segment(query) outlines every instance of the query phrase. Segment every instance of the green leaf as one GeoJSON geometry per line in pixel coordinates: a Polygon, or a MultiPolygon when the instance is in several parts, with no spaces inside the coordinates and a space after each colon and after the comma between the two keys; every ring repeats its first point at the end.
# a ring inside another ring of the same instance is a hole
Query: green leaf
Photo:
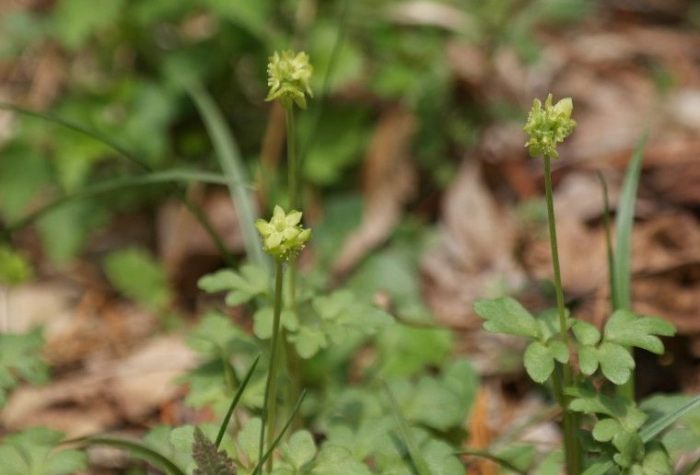
{"type": "Polygon", "coordinates": [[[380,334],[378,343],[382,365],[381,369],[382,373],[388,376],[401,376],[408,377],[424,369],[426,365],[442,365],[451,354],[454,337],[452,332],[442,329],[431,329],[410,327],[405,325],[395,325],[380,334]]]}
{"type": "Polygon", "coordinates": [[[569,404],[569,409],[576,412],[582,412],[588,414],[602,414],[613,418],[617,420],[625,431],[632,433],[637,431],[647,419],[647,415],[642,411],[631,401],[622,397],[613,397],[601,394],[591,389],[573,387],[565,389],[565,393],[573,397],[569,404]]]}
{"type": "Polygon", "coordinates": [[[237,439],[237,443],[239,450],[246,458],[250,463],[254,463],[258,462],[259,452],[259,440],[261,428],[261,418],[254,418],[249,420],[239,432],[237,439]]]}
{"type": "Polygon", "coordinates": [[[297,471],[302,472],[302,468],[313,460],[317,453],[317,449],[311,433],[305,430],[295,432],[290,438],[288,442],[282,446],[282,452],[285,457],[294,467],[297,471]]]}
{"type": "Polygon", "coordinates": [[[118,20],[125,4],[124,0],[114,0],[105,4],[103,8],[93,8],[94,4],[89,0],[66,0],[58,3],[54,8],[52,14],[52,22],[56,36],[62,45],[71,50],[75,50],[84,45],[96,31],[114,25],[118,25],[118,20]]]}
{"type": "Polygon", "coordinates": [[[160,265],[146,250],[138,248],[130,248],[111,252],[104,261],[104,270],[107,277],[114,287],[128,297],[154,311],[162,311],[172,299],[171,291],[164,270],[160,265]]]}
{"type": "Polygon", "coordinates": [[[385,392],[390,402],[391,408],[397,423],[402,440],[406,446],[410,457],[416,470],[419,475],[432,475],[432,472],[417,445],[411,433],[407,422],[395,398],[388,385],[384,382],[383,384],[385,392]]]}
{"type": "Polygon", "coordinates": [[[226,298],[227,305],[234,306],[247,302],[259,296],[265,296],[269,295],[269,275],[265,269],[255,265],[249,264],[244,264],[238,272],[228,269],[221,270],[214,273],[203,276],[198,282],[199,288],[207,292],[213,293],[223,291],[228,291],[226,298]]]}
{"type": "MultiPolygon", "coordinates": [[[[108,215],[106,210],[93,202],[71,202],[58,209],[53,210],[50,214],[44,215],[36,223],[44,250],[52,262],[62,266],[75,257],[87,240],[93,230],[105,224],[108,215]]],[[[16,229],[16,222],[12,227],[16,229]]],[[[23,220],[22,224],[27,222],[23,220]]]]}
{"type": "Polygon", "coordinates": [[[618,453],[613,456],[613,460],[619,465],[624,468],[629,467],[636,462],[641,460],[644,455],[644,444],[638,433],[620,432],[614,437],[612,442],[614,447],[618,450],[618,453]]]}
{"type": "Polygon", "coordinates": [[[196,464],[196,468],[193,473],[195,475],[235,475],[237,471],[235,463],[224,450],[218,451],[217,446],[206,437],[199,427],[195,427],[194,432],[194,441],[192,447],[193,458],[196,464]]]}
{"type": "MultiPolygon", "coordinates": [[[[547,341],[560,334],[560,325],[558,309],[556,308],[550,308],[552,309],[547,309],[537,315],[536,319],[539,329],[540,337],[543,341],[547,341]]],[[[575,322],[570,318],[570,313],[568,309],[565,309],[565,314],[567,329],[571,327],[575,322]]]]}
{"type": "Polygon", "coordinates": [[[20,284],[30,279],[33,273],[30,261],[20,253],[8,246],[0,245],[0,284],[12,286],[20,284]]]}
{"type": "Polygon", "coordinates": [[[527,348],[524,355],[524,366],[529,376],[537,383],[542,383],[549,378],[555,367],[554,362],[549,349],[544,345],[538,341],[534,341],[527,348]]]}
{"type": "Polygon", "coordinates": [[[487,320],[483,326],[489,332],[509,334],[534,338],[539,338],[539,327],[534,317],[517,301],[509,297],[499,298],[500,299],[490,300],[485,299],[477,300],[474,304],[474,310],[479,316],[487,320]]]}
{"type": "Polygon", "coordinates": [[[573,325],[572,329],[577,341],[581,344],[586,346],[597,345],[600,341],[601,335],[598,329],[593,325],[587,322],[578,319],[573,325]]]}
{"type": "Polygon", "coordinates": [[[370,475],[373,473],[367,466],[353,458],[351,453],[347,448],[332,444],[325,443],[321,449],[315,462],[313,467],[309,473],[313,475],[335,475],[339,474],[348,475],[370,475]]]}
{"type": "Polygon", "coordinates": [[[35,200],[43,195],[43,191],[47,189],[47,185],[51,179],[50,168],[45,157],[40,152],[31,150],[30,146],[23,146],[15,141],[3,146],[2,157],[0,164],[0,211],[4,219],[9,222],[19,218],[35,200]]]}
{"type": "Polygon", "coordinates": [[[49,429],[38,427],[29,429],[13,434],[7,435],[0,446],[0,460],[2,464],[2,475],[67,475],[87,469],[87,454],[76,450],[55,450],[63,438],[63,434],[49,429]]]}
{"type": "Polygon", "coordinates": [[[673,469],[669,455],[662,444],[655,442],[650,442],[646,448],[646,452],[641,467],[644,475],[673,475],[673,469]]]}
{"type": "Polygon", "coordinates": [[[302,326],[297,333],[288,335],[287,339],[294,344],[297,352],[302,358],[307,359],[312,357],[321,349],[326,347],[328,343],[325,333],[320,329],[307,326],[302,326]]]}
{"type": "Polygon", "coordinates": [[[539,341],[532,342],[527,348],[524,355],[524,362],[525,368],[529,376],[537,383],[542,383],[548,379],[554,370],[555,365],[554,361],[556,360],[562,363],[568,362],[569,358],[569,353],[568,349],[564,343],[557,340],[551,340],[548,344],[544,344],[539,341]]]}
{"type": "Polygon", "coordinates": [[[7,393],[19,384],[19,380],[23,379],[33,384],[41,384],[47,382],[49,378],[49,368],[41,354],[44,343],[41,329],[36,329],[27,333],[17,334],[8,333],[0,334],[0,407],[5,404],[7,393]]]}
{"type": "Polygon", "coordinates": [[[464,475],[464,466],[460,460],[455,455],[455,451],[450,445],[443,441],[434,439],[430,439],[421,447],[425,460],[432,475],[464,475]]]}
{"type": "Polygon", "coordinates": [[[234,325],[229,317],[223,314],[216,312],[210,312],[203,316],[200,322],[191,333],[187,344],[204,356],[214,357],[227,356],[231,356],[235,353],[239,353],[244,352],[253,355],[257,353],[257,343],[253,337],[234,325]]]}
{"type": "Polygon", "coordinates": [[[582,373],[586,375],[592,375],[597,369],[599,365],[598,352],[597,348],[590,346],[579,346],[579,366],[582,373]]]}
{"type": "Polygon", "coordinates": [[[597,422],[594,427],[592,433],[594,439],[600,442],[608,442],[612,440],[616,434],[623,430],[621,425],[616,419],[610,418],[605,418],[607,419],[602,419],[597,422]]]}
{"type": "MultiPolygon", "coordinates": [[[[254,325],[253,330],[255,335],[259,338],[264,340],[272,338],[274,318],[274,308],[267,306],[261,308],[254,313],[254,325]]],[[[292,332],[296,331],[299,327],[299,322],[296,313],[290,309],[286,308],[281,311],[280,318],[280,322],[283,327],[292,332]]]]}
{"type": "Polygon", "coordinates": [[[312,306],[320,318],[325,332],[335,343],[341,343],[345,338],[346,332],[350,331],[367,335],[371,335],[383,328],[394,323],[394,319],[384,311],[359,299],[351,290],[339,290],[327,296],[317,296],[312,301],[312,306]]]}
{"type": "Polygon", "coordinates": [[[616,310],[606,324],[605,328],[604,337],[605,341],[611,342],[630,347],[635,346],[657,354],[662,354],[664,350],[663,342],[655,335],[672,336],[675,334],[675,328],[671,323],[656,317],[643,317],[627,310],[616,310]]]}
{"type": "Polygon", "coordinates": [[[620,385],[628,381],[635,366],[635,361],[627,349],[617,344],[605,342],[599,346],[597,351],[601,369],[606,378],[615,384],[620,385]]]}

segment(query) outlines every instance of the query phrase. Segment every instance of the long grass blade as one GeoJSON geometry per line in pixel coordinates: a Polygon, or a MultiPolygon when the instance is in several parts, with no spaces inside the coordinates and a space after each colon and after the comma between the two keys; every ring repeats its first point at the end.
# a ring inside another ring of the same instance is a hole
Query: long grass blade
{"type": "Polygon", "coordinates": [[[504,468],[513,472],[523,475],[527,475],[527,472],[518,468],[514,465],[508,461],[498,456],[486,451],[474,449],[467,449],[462,451],[454,453],[457,455],[466,455],[478,457],[485,458],[494,462],[498,464],[504,468]]]}
{"type": "MultiPolygon", "coordinates": [[[[613,309],[631,309],[631,264],[632,230],[634,222],[634,213],[637,191],[648,134],[646,132],[638,141],[634,151],[624,179],[616,220],[616,243],[613,263],[614,274],[612,279],[613,289],[613,309]]],[[[626,383],[617,387],[617,394],[630,399],[635,399],[635,383],[634,372],[626,383]]]]}
{"type": "Polygon", "coordinates": [[[126,158],[133,162],[145,171],[149,172],[153,171],[152,167],[118,143],[107,136],[101,133],[69,120],[54,116],[49,114],[33,111],[7,103],[0,102],[0,109],[4,109],[9,110],[18,114],[38,119],[55,124],[82,134],[104,144],[126,158]]]}
{"type": "Polygon", "coordinates": [[[131,452],[133,456],[145,461],[169,475],[186,475],[186,473],[172,461],[157,451],[145,444],[140,442],[126,439],[108,436],[93,436],[66,442],[75,442],[85,447],[87,446],[104,445],[131,452]]]}
{"type": "Polygon", "coordinates": [[[67,203],[77,200],[89,198],[102,194],[126,188],[164,183],[181,182],[200,182],[228,186],[228,180],[217,174],[198,171],[179,170],[162,172],[155,172],[143,175],[119,178],[104,181],[84,187],[76,192],[60,197],[52,201],[18,221],[7,227],[10,232],[14,232],[26,226],[51,211],[67,203]]]}
{"type": "MultiPolygon", "coordinates": [[[[74,122],[47,114],[33,111],[10,104],[0,102],[0,109],[10,110],[18,114],[48,122],[78,132],[106,145],[123,157],[133,162],[143,170],[147,172],[153,172],[153,168],[145,162],[115,141],[100,132],[90,129],[74,122]]],[[[199,222],[212,239],[221,253],[224,260],[229,264],[233,264],[233,256],[225,245],[223,240],[201,209],[187,198],[183,190],[176,187],[173,190],[175,196],[199,222]]],[[[3,229],[1,234],[8,235],[12,233],[7,229],[3,229]]],[[[31,220],[24,223],[29,224],[31,220]]]]}
{"type": "Polygon", "coordinates": [[[243,161],[234,138],[229,129],[222,114],[208,93],[200,85],[194,84],[188,87],[188,91],[203,119],[211,139],[225,177],[230,181],[229,189],[233,203],[238,214],[246,248],[249,258],[256,264],[265,268],[269,267],[268,259],[265,257],[254,223],[258,215],[253,197],[249,190],[236,186],[236,183],[249,182],[243,161]]]}
{"type": "Polygon", "coordinates": [[[383,382],[384,389],[390,401],[392,410],[398,425],[402,437],[414,466],[419,475],[433,475],[427,463],[420,452],[415,441],[410,433],[408,424],[400,409],[398,403],[386,382],[383,382]]]}
{"type": "Polygon", "coordinates": [[[658,419],[641,429],[639,433],[640,436],[645,443],[649,442],[661,432],[677,421],[681,417],[697,407],[700,407],[700,396],[697,396],[690,401],[685,405],[677,410],[658,419]]]}
{"type": "Polygon", "coordinates": [[[304,390],[301,395],[292,412],[289,418],[283,427],[280,433],[259,461],[252,473],[254,475],[261,473],[262,468],[267,460],[271,455],[275,449],[282,439],[284,435],[291,425],[304,399],[306,394],[306,390],[304,390]]]}
{"type": "Polygon", "coordinates": [[[617,233],[616,240],[614,265],[615,273],[614,279],[615,289],[613,296],[615,309],[629,309],[631,305],[631,241],[634,218],[634,211],[639,180],[641,172],[643,157],[648,135],[644,134],[639,140],[634,151],[624,179],[616,220],[616,229],[617,233]]]}
{"type": "Polygon", "coordinates": [[[258,355],[254,361],[240,385],[229,407],[220,427],[215,444],[218,449],[223,438],[233,413],[245,389],[248,384],[253,373],[260,359],[260,355],[258,355]]]}

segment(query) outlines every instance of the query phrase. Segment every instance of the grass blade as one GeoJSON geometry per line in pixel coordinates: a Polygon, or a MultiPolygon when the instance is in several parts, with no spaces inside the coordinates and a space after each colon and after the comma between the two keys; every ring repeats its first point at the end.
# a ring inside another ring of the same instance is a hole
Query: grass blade
{"type": "MultiPolygon", "coordinates": [[[[631,309],[631,242],[637,191],[648,134],[646,132],[638,141],[630,161],[623,183],[616,219],[616,229],[617,235],[613,263],[614,274],[611,280],[614,287],[612,295],[614,309],[631,309]]],[[[617,387],[617,394],[624,397],[634,400],[635,396],[635,378],[633,372],[626,383],[617,387]]]]}
{"type": "Polygon", "coordinates": [[[631,241],[637,192],[643,158],[648,135],[644,134],[639,140],[634,151],[624,179],[616,220],[616,229],[617,233],[614,264],[615,276],[614,275],[615,290],[613,297],[615,309],[631,309],[631,270],[630,266],[631,256],[631,241]]]}
{"type": "Polygon", "coordinates": [[[206,172],[185,170],[175,170],[163,172],[155,172],[143,175],[106,180],[93,185],[84,187],[76,192],[58,198],[18,221],[8,226],[7,230],[11,233],[23,228],[47,213],[65,204],[75,200],[84,199],[116,190],[138,186],[145,186],[162,183],[177,182],[201,182],[226,186],[230,183],[220,175],[206,172]]]}
{"type": "Polygon", "coordinates": [[[249,190],[236,186],[236,183],[248,182],[246,170],[238,148],[222,114],[208,93],[200,86],[195,84],[188,87],[188,91],[203,119],[221,166],[223,173],[229,181],[229,191],[239,218],[247,253],[252,262],[265,268],[269,268],[268,260],[265,256],[254,223],[258,215],[253,197],[249,190]]]}
{"type": "Polygon", "coordinates": [[[255,359],[238,389],[231,403],[223,420],[216,439],[215,444],[218,450],[225,433],[234,410],[238,403],[260,359],[260,353],[255,359]]]}
{"type": "Polygon", "coordinates": [[[511,471],[522,475],[526,475],[527,472],[518,468],[506,460],[500,457],[490,453],[486,451],[475,449],[467,449],[462,451],[454,453],[457,455],[466,455],[484,458],[488,459],[498,464],[504,468],[511,471]]]}
{"type": "Polygon", "coordinates": [[[301,405],[306,394],[306,390],[304,390],[301,395],[292,412],[289,418],[283,427],[280,433],[259,461],[252,473],[254,475],[261,473],[262,468],[265,463],[279,443],[286,432],[289,428],[293,421],[301,405]]]}
{"type": "Polygon", "coordinates": [[[390,401],[392,410],[396,419],[402,437],[415,468],[419,475],[433,475],[427,463],[420,452],[416,443],[410,433],[407,422],[401,411],[395,398],[386,382],[383,382],[384,389],[390,401]]]}
{"type": "Polygon", "coordinates": [[[169,475],[186,475],[184,471],[169,459],[147,445],[140,442],[121,438],[106,436],[95,436],[66,442],[76,442],[84,446],[104,445],[129,451],[136,457],[145,461],[169,475]]]}
{"type": "Polygon", "coordinates": [[[639,434],[643,441],[646,443],[653,439],[657,435],[676,421],[681,417],[690,411],[700,406],[700,396],[697,396],[685,405],[677,410],[658,419],[640,430],[639,434]]]}
{"type": "MultiPolygon", "coordinates": [[[[0,102],[0,109],[4,109],[12,111],[18,114],[52,123],[85,135],[107,146],[122,156],[133,162],[146,172],[153,172],[152,167],[115,141],[105,135],[76,123],[47,114],[37,112],[26,109],[10,104],[0,102]]],[[[232,254],[226,247],[222,238],[200,208],[186,197],[183,190],[175,187],[173,190],[175,196],[199,222],[212,239],[221,253],[223,258],[227,263],[232,264],[234,261],[232,254]]],[[[0,231],[8,238],[11,233],[7,228],[0,231]]],[[[26,225],[32,221],[26,221],[26,225]]]]}
{"type": "Polygon", "coordinates": [[[58,125],[82,134],[104,144],[126,158],[133,162],[145,171],[149,172],[153,171],[152,167],[125,148],[105,135],[69,120],[63,119],[49,114],[36,112],[10,104],[0,102],[0,109],[4,109],[9,110],[18,114],[38,119],[58,125]]]}

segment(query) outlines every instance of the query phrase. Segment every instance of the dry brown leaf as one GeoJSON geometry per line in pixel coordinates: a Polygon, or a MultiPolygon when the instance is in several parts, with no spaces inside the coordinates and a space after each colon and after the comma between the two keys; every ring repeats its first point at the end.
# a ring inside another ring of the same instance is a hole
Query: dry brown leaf
{"type": "MultiPolygon", "coordinates": [[[[454,182],[447,191],[443,201],[440,245],[426,255],[422,263],[422,272],[426,282],[425,291],[427,301],[440,320],[445,323],[462,326],[473,317],[472,304],[476,298],[500,296],[519,287],[523,282],[523,273],[513,258],[516,235],[513,221],[498,206],[483,182],[479,167],[469,160],[465,160],[454,182]]],[[[479,323],[472,321],[475,326],[479,323]]]]}
{"type": "Polygon", "coordinates": [[[180,337],[158,337],[122,360],[109,360],[93,365],[83,372],[55,381],[44,387],[22,387],[13,392],[0,416],[0,420],[7,429],[14,430],[39,424],[63,431],[70,437],[92,434],[105,430],[123,418],[136,422],[179,394],[180,389],[173,380],[195,365],[196,357],[180,337]]]}
{"type": "Polygon", "coordinates": [[[348,236],[332,267],[332,274],[337,278],[342,278],[353,269],[366,254],[384,242],[399,222],[404,204],[413,195],[415,188],[415,172],[409,160],[410,156],[409,146],[417,125],[413,114],[398,106],[383,114],[369,146],[368,152],[365,158],[363,171],[364,209],[362,221],[358,229],[348,236]]]}
{"type": "MultiPolygon", "coordinates": [[[[159,254],[167,271],[172,278],[178,278],[183,268],[183,263],[192,256],[219,256],[220,252],[211,237],[193,216],[181,203],[174,201],[169,201],[160,208],[157,218],[157,230],[159,254]]],[[[217,190],[208,194],[202,201],[201,206],[204,213],[230,250],[238,252],[244,250],[244,243],[236,212],[231,201],[230,195],[226,192],[221,190],[217,190]]]]}

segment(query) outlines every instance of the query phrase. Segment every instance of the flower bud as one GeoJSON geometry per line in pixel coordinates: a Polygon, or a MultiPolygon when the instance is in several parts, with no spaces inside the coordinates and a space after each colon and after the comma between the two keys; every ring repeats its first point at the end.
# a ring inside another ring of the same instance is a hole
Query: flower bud
{"type": "Polygon", "coordinates": [[[303,52],[296,54],[290,50],[280,53],[276,52],[269,58],[268,69],[268,81],[269,91],[266,101],[279,99],[285,108],[291,107],[294,102],[302,109],[306,109],[306,94],[313,98],[310,83],[313,69],[309,62],[309,56],[303,52]]]}
{"type": "Polygon", "coordinates": [[[304,247],[311,234],[311,229],[305,229],[299,224],[301,220],[302,214],[300,211],[292,210],[287,215],[280,206],[275,206],[272,217],[269,222],[259,218],[254,225],[263,239],[263,247],[266,252],[280,261],[285,261],[297,255],[304,247]]]}
{"type": "Polygon", "coordinates": [[[565,98],[552,105],[553,95],[549,94],[545,102],[544,110],[539,99],[534,99],[524,130],[531,137],[525,144],[531,157],[546,156],[557,159],[559,155],[556,149],[557,144],[563,141],[576,128],[576,122],[571,119],[573,108],[573,102],[571,98],[565,98]]]}

